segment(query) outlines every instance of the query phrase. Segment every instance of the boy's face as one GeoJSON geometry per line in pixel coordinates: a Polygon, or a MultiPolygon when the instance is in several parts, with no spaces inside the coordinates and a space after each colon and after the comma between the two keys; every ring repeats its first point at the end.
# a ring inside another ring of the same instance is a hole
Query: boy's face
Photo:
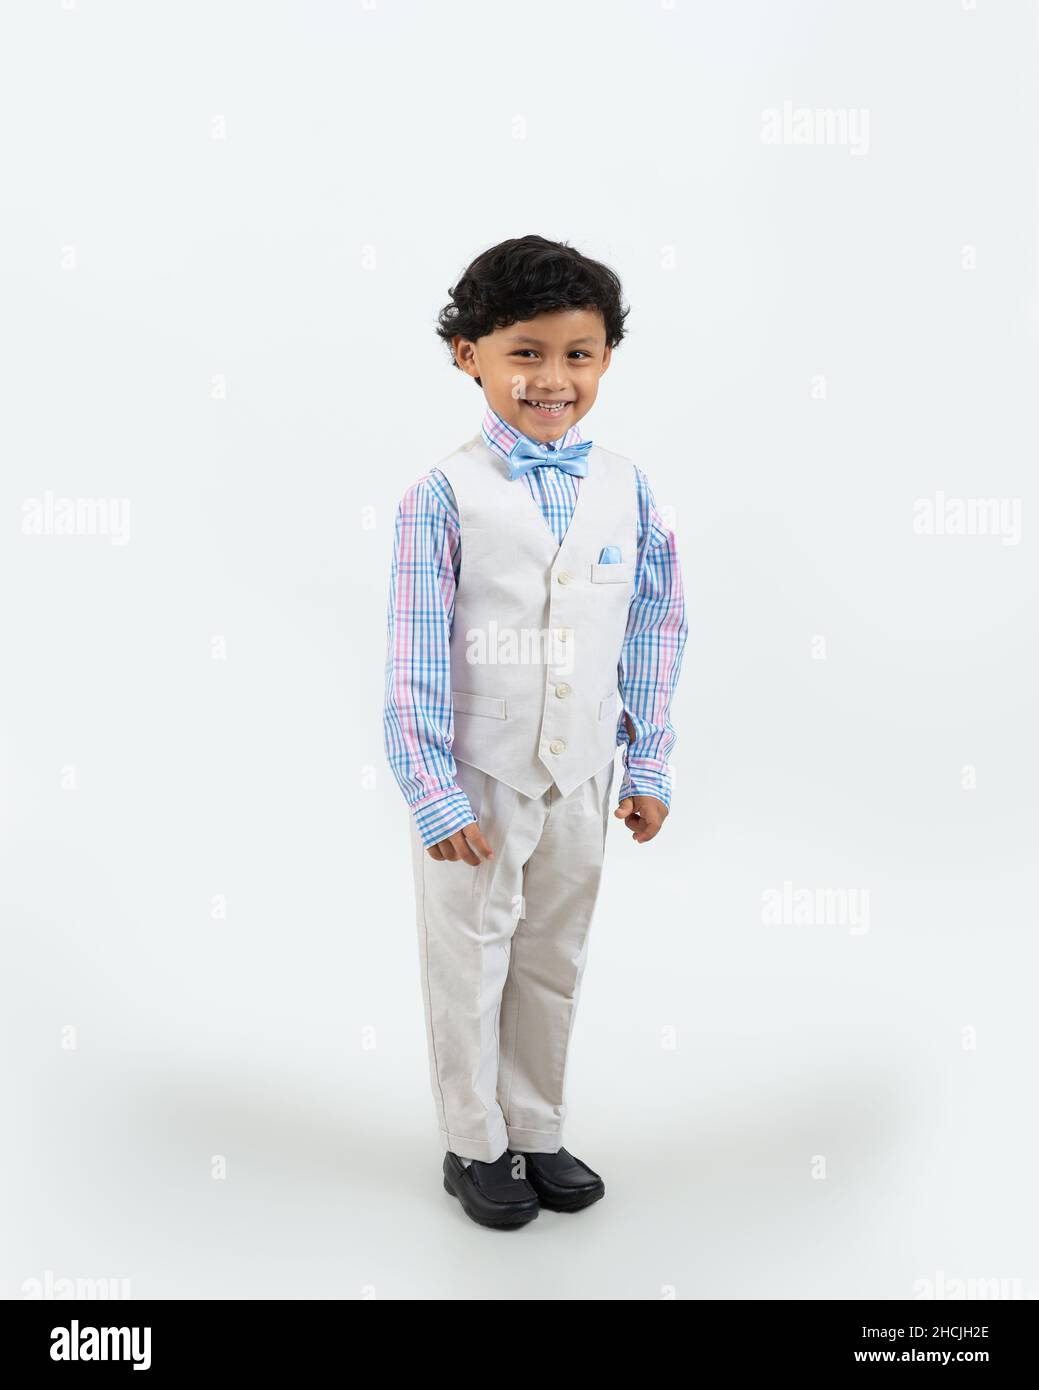
{"type": "Polygon", "coordinates": [[[542,313],[534,318],[499,329],[474,341],[457,336],[452,341],[457,364],[472,377],[479,377],[488,403],[511,427],[541,443],[557,440],[589,411],[596,400],[599,381],[609,364],[612,350],[607,346],[604,320],[598,309],[568,309],[542,313]],[[562,409],[551,409],[548,405],[561,403],[562,409]]]}

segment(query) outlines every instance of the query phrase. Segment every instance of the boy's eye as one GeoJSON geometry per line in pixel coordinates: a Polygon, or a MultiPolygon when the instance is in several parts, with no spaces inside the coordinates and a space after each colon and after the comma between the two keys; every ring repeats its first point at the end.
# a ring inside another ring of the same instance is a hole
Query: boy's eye
{"type": "MultiPolygon", "coordinates": [[[[520,349],[515,351],[510,355],[519,355],[521,356],[526,353],[530,353],[536,355],[532,349],[520,349]]],[[[592,355],[582,350],[574,350],[570,355],[575,355],[583,357],[589,357],[592,355]]]]}

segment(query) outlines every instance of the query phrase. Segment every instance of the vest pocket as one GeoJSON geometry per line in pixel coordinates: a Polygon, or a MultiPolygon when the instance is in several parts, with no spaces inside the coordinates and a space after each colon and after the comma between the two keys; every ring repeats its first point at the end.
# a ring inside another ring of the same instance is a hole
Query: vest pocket
{"type": "Polygon", "coordinates": [[[634,561],[613,563],[593,563],[590,567],[590,578],[593,583],[626,583],[630,585],[634,578],[634,561]]]}
{"type": "Polygon", "coordinates": [[[501,698],[491,697],[461,691],[452,690],[452,701],[453,709],[457,712],[485,716],[504,720],[506,716],[506,707],[505,700],[501,698]]]}
{"type": "Polygon", "coordinates": [[[598,717],[601,722],[611,710],[616,711],[616,702],[618,693],[615,688],[600,701],[599,708],[598,717]]]}

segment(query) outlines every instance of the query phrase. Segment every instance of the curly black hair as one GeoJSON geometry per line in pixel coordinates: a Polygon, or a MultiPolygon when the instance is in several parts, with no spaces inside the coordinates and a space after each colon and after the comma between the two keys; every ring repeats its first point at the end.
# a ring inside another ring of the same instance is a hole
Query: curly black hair
{"type": "Polygon", "coordinates": [[[498,329],[552,310],[595,308],[603,314],[607,345],[614,348],[624,336],[624,321],[630,311],[621,303],[622,289],[619,277],[607,266],[585,256],[565,242],[553,242],[534,234],[507,240],[481,253],[464,271],[458,283],[449,289],[452,301],[439,312],[437,334],[451,349],[451,340],[456,334],[473,341],[498,329]]]}

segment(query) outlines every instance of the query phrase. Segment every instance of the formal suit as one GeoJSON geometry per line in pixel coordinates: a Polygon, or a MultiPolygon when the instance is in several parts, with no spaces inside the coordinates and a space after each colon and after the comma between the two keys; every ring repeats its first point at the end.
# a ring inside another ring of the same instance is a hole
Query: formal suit
{"type": "MultiPolygon", "coordinates": [[[[583,446],[583,475],[562,472],[575,464],[537,463],[537,480],[517,473],[517,434],[490,410],[479,433],[438,463],[428,476],[446,499],[442,529],[427,545],[425,569],[409,551],[398,515],[387,666],[387,751],[413,812],[410,832],[430,1076],[441,1143],[460,1157],[490,1161],[511,1149],[553,1154],[562,1144],[567,1057],[601,877],[618,743],[626,752],[621,792],[670,797],[667,756],[675,736],[667,714],[687,632],[677,557],[641,474],[631,461],[593,444],[583,446]],[[428,846],[475,819],[495,853],[478,867],[430,858],[428,846]],[[641,656],[636,699],[622,687],[638,660],[641,656]],[[621,713],[628,714],[643,744],[635,753],[621,713]]],[[[562,460],[581,439],[575,426],[557,445],[562,460]]]]}

